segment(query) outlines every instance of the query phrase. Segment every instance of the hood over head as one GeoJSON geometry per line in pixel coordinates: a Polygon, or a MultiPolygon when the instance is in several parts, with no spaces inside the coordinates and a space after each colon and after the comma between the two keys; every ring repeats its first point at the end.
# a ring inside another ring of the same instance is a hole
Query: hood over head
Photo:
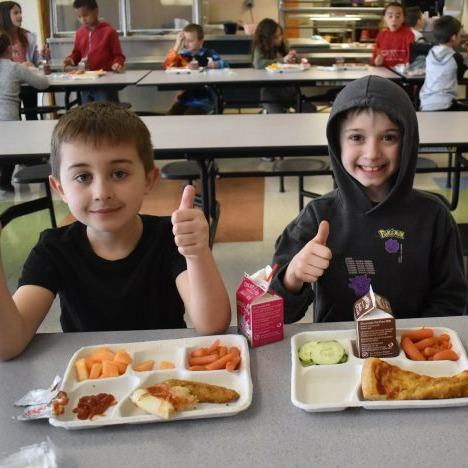
{"type": "Polygon", "coordinates": [[[388,79],[372,75],[350,82],[338,95],[333,104],[327,126],[327,137],[329,149],[335,180],[342,203],[345,207],[362,213],[377,210],[382,206],[396,205],[411,192],[415,175],[419,142],[418,124],[415,110],[411,101],[406,93],[400,86],[388,79]],[[399,125],[401,133],[400,168],[394,176],[394,183],[384,200],[375,205],[367,196],[362,185],[346,171],[341,161],[340,134],[340,123],[347,111],[357,108],[368,108],[386,113],[389,117],[399,125]]]}

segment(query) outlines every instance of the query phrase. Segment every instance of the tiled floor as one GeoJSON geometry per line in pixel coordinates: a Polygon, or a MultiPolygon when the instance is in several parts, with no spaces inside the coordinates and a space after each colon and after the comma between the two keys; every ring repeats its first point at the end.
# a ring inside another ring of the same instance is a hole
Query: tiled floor
{"type": "MultiPolygon", "coordinates": [[[[285,183],[287,192],[279,193],[279,178],[265,178],[264,233],[263,241],[235,243],[216,243],[213,251],[230,295],[233,313],[235,309],[235,291],[245,272],[252,273],[270,263],[273,252],[275,240],[289,221],[298,213],[297,178],[287,177],[285,183]]],[[[2,252],[10,289],[14,290],[24,257],[33,245],[40,231],[51,226],[47,212],[43,211],[14,221],[4,229],[1,240],[2,252]]],[[[4,210],[5,202],[16,200],[23,200],[38,196],[41,187],[35,186],[17,188],[14,196],[0,192],[0,210],[4,210]]],[[[59,308],[56,300],[53,308],[42,325],[40,331],[49,332],[60,331],[59,317],[59,308]]],[[[324,193],[332,188],[331,178],[327,176],[307,178],[307,187],[316,192],[324,193]]],[[[431,174],[417,175],[417,187],[428,190],[441,189],[431,174]]],[[[459,222],[468,222],[468,210],[464,209],[468,204],[464,190],[460,202],[461,207],[454,214],[459,222]]],[[[218,159],[219,165],[239,166],[244,167],[248,164],[270,164],[259,160],[247,160],[225,161],[218,159]]],[[[65,215],[66,207],[58,205],[59,219],[65,215]]],[[[309,323],[312,317],[310,309],[304,320],[309,323]]],[[[236,322],[234,312],[232,323],[236,322]]]]}

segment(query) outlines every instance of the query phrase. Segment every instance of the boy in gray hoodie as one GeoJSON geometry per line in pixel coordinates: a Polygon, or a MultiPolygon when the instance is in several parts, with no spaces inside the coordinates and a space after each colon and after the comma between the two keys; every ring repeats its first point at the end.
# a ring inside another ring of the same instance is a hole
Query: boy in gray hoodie
{"type": "Polygon", "coordinates": [[[434,35],[438,45],[434,46],[429,52],[426,58],[426,72],[424,84],[420,92],[421,111],[468,111],[468,107],[457,101],[457,84],[462,79],[465,72],[468,68],[461,54],[454,50],[460,43],[462,26],[460,22],[455,18],[451,16],[443,16],[434,22],[434,35]]]}
{"type": "Polygon", "coordinates": [[[300,320],[313,300],[315,322],[353,321],[353,303],[367,292],[371,283],[375,292],[388,298],[397,319],[451,315],[462,315],[465,309],[467,293],[459,235],[455,221],[446,207],[436,196],[413,188],[419,142],[418,125],[415,111],[408,96],[400,86],[389,80],[375,76],[369,76],[349,83],[334,102],[327,126],[327,136],[336,189],[311,201],[287,227],[277,241],[273,263],[280,265],[270,287],[283,298],[285,322],[290,323],[300,320]]]}

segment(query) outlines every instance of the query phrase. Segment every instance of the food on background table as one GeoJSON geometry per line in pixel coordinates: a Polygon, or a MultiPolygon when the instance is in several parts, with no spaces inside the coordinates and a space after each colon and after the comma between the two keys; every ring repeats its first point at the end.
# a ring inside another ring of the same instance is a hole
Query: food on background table
{"type": "Polygon", "coordinates": [[[197,403],[228,403],[237,400],[240,396],[236,391],[220,386],[199,382],[175,379],[171,379],[147,388],[135,390],[131,396],[131,400],[140,408],[149,413],[163,418],[168,419],[178,412],[195,408],[197,403]]]}
{"type": "Polygon", "coordinates": [[[346,362],[348,358],[346,351],[341,344],[334,340],[323,341],[317,340],[307,342],[300,346],[298,353],[299,358],[302,363],[307,366],[314,365],[321,365],[340,364],[346,362]]]}
{"type": "Polygon", "coordinates": [[[402,334],[401,340],[400,344],[407,357],[412,360],[420,361],[433,360],[450,360],[455,361],[459,359],[459,355],[452,349],[452,345],[450,335],[443,333],[436,337],[433,329],[424,327],[416,330],[410,330],[402,334]]]}
{"type": "Polygon", "coordinates": [[[106,410],[111,406],[117,404],[117,402],[112,394],[100,393],[96,395],[83,396],[79,399],[78,404],[72,411],[77,414],[77,418],[81,420],[92,419],[96,416],[100,416],[104,415],[106,410]]]}
{"type": "Polygon", "coordinates": [[[414,400],[437,399],[455,398],[468,397],[468,369],[450,377],[432,377],[404,370],[397,366],[376,358],[367,358],[364,362],[361,375],[361,380],[363,396],[367,400],[414,400]]]}
{"type": "Polygon", "coordinates": [[[229,347],[222,345],[219,339],[217,339],[208,347],[200,347],[196,348],[191,352],[188,360],[189,370],[195,371],[214,370],[219,370],[224,369],[229,371],[233,371],[239,368],[241,362],[240,349],[235,346],[229,347]]]}

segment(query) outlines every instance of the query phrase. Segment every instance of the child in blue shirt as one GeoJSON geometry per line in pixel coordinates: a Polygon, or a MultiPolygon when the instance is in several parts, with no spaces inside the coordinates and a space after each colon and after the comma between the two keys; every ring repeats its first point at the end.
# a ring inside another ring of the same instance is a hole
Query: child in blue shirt
{"type": "MultiPolygon", "coordinates": [[[[204,32],[202,27],[196,24],[188,24],[177,36],[174,46],[167,54],[163,65],[164,69],[174,67],[203,68],[216,69],[227,68],[228,64],[214,51],[203,47],[204,37],[204,32]]],[[[178,94],[176,101],[168,112],[171,115],[185,115],[206,114],[214,110],[214,100],[210,92],[204,89],[183,91],[178,94]]]]}

